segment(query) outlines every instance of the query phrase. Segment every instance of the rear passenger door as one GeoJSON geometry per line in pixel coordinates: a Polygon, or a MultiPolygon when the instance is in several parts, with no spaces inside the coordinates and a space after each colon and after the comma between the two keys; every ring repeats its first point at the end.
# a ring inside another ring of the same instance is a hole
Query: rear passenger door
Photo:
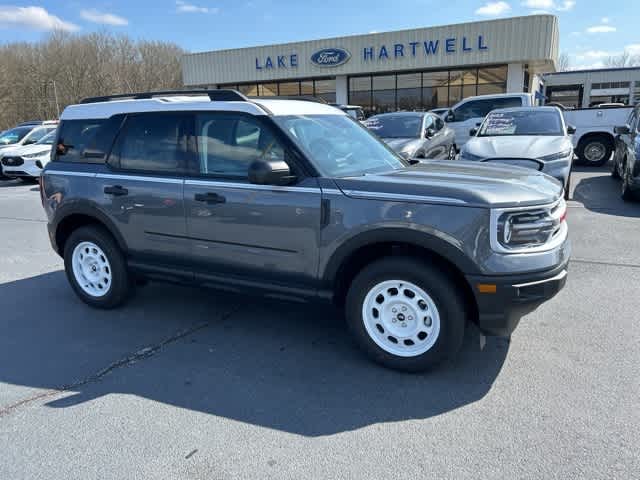
{"type": "Polygon", "coordinates": [[[185,201],[188,234],[192,243],[192,256],[196,272],[204,278],[222,274],[230,283],[232,278],[275,284],[294,284],[300,286],[313,282],[317,269],[321,195],[316,179],[304,175],[285,144],[285,139],[264,119],[240,113],[226,112],[208,112],[196,114],[195,150],[189,178],[185,181],[185,201]],[[249,164],[261,157],[266,159],[286,161],[298,179],[290,186],[252,185],[248,179],[249,164]]]}
{"type": "Polygon", "coordinates": [[[139,260],[173,264],[184,262],[188,254],[189,244],[186,235],[183,194],[184,178],[186,167],[187,140],[191,134],[193,119],[191,114],[167,112],[127,114],[104,170],[96,176],[97,188],[92,189],[98,196],[96,200],[122,233],[130,252],[139,260]]]}
{"type": "Polygon", "coordinates": [[[446,158],[448,151],[446,143],[447,139],[445,134],[444,123],[438,116],[431,114],[427,114],[425,117],[425,131],[431,130],[433,132],[432,136],[428,139],[426,150],[426,158],[433,159],[441,159],[446,158]]]}

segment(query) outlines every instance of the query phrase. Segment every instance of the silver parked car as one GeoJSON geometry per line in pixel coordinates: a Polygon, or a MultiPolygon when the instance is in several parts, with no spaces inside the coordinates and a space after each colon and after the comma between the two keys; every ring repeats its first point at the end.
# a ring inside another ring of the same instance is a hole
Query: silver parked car
{"type": "Polygon", "coordinates": [[[376,115],[369,118],[364,124],[396,152],[406,159],[455,159],[456,153],[455,136],[453,130],[448,127],[440,116],[429,112],[398,112],[376,115]]]}
{"type": "Polygon", "coordinates": [[[518,107],[491,111],[479,128],[475,128],[470,131],[471,138],[463,147],[460,154],[460,160],[495,162],[530,168],[541,171],[559,180],[564,186],[566,195],[569,189],[571,167],[574,152],[571,136],[575,131],[574,127],[566,125],[561,111],[556,107],[518,107]]]}

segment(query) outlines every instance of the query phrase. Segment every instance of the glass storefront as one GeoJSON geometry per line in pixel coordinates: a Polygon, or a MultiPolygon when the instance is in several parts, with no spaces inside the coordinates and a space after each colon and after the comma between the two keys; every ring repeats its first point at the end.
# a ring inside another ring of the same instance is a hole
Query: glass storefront
{"type": "Polygon", "coordinates": [[[349,77],[349,104],[362,106],[367,115],[402,110],[427,110],[440,107],[448,107],[469,96],[506,92],[507,74],[507,65],[491,67],[407,73],[366,75],[349,77]]]}
{"type": "Polygon", "coordinates": [[[334,103],[336,98],[336,81],[334,76],[329,78],[287,81],[264,83],[229,84],[219,85],[219,88],[223,88],[236,89],[245,95],[250,97],[261,96],[314,96],[319,97],[330,103],[334,103]]]}

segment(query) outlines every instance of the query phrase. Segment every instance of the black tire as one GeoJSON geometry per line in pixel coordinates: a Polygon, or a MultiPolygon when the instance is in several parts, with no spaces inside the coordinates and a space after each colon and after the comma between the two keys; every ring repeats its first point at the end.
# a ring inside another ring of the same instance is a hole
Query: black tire
{"type": "Polygon", "coordinates": [[[79,228],[71,233],[64,246],[64,262],[67,278],[73,289],[83,302],[93,307],[101,309],[111,309],[122,305],[130,296],[134,289],[134,283],[128,271],[124,255],[110,233],[102,227],[92,225],[79,228]],[[111,283],[107,294],[100,297],[91,296],[82,289],[75,277],[72,264],[72,255],[75,247],[82,242],[91,242],[100,247],[106,256],[111,268],[111,283]]]}
{"type": "Polygon", "coordinates": [[[576,153],[581,164],[588,166],[598,167],[607,163],[611,157],[613,149],[610,139],[602,135],[593,135],[581,141],[577,149],[576,153]],[[586,158],[586,152],[595,145],[604,152],[603,157],[592,161],[586,158]]]}
{"type": "Polygon", "coordinates": [[[463,297],[457,293],[460,289],[447,273],[415,258],[403,257],[388,257],[374,262],[363,269],[352,282],[346,298],[346,318],[349,330],[359,347],[374,361],[388,368],[410,372],[418,372],[430,369],[445,360],[453,358],[462,345],[466,320],[466,314],[463,297]],[[369,291],[381,282],[392,279],[409,281],[424,290],[434,301],[440,316],[440,330],[437,340],[429,350],[416,356],[406,357],[392,354],[383,349],[371,338],[365,326],[362,312],[365,299],[369,291]]]}
{"type": "Polygon", "coordinates": [[[624,164],[623,171],[621,181],[621,198],[625,201],[631,201],[636,200],[636,192],[632,190],[630,184],[629,180],[630,174],[627,163],[624,164]]]}
{"type": "Polygon", "coordinates": [[[618,168],[617,161],[614,159],[612,168],[611,173],[611,177],[614,179],[618,180],[621,178],[619,173],[618,168]]]}
{"type": "Polygon", "coordinates": [[[457,153],[457,149],[454,143],[453,145],[450,145],[447,157],[448,160],[455,160],[457,153]]]}
{"type": "Polygon", "coordinates": [[[571,173],[570,173],[567,179],[566,185],[564,188],[564,198],[565,200],[569,200],[570,198],[571,178],[571,173]]]}

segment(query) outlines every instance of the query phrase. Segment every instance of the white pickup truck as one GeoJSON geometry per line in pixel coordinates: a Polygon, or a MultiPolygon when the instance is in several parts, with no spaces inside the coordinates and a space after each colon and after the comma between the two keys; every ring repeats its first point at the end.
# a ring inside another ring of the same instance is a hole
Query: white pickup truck
{"type": "Polygon", "coordinates": [[[625,124],[633,108],[624,106],[606,106],[599,107],[580,109],[562,109],[566,124],[576,127],[576,131],[573,137],[574,150],[582,164],[592,166],[601,166],[609,160],[615,148],[615,135],[614,130],[615,126],[625,124]]]}

